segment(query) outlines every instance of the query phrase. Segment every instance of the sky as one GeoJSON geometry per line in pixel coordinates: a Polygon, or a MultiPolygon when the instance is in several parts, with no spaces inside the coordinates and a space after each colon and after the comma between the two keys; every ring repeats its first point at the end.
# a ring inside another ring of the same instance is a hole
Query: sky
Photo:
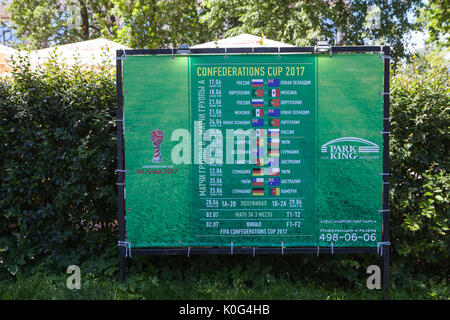
{"type": "MultiPolygon", "coordinates": [[[[419,49],[423,49],[425,46],[425,42],[427,38],[427,34],[425,32],[421,31],[413,31],[409,34],[411,34],[411,39],[408,43],[408,48],[412,51],[419,49]]],[[[414,12],[410,12],[408,15],[408,19],[410,23],[413,23],[416,19],[414,15],[414,12]]],[[[424,1],[425,5],[429,1],[424,1]]]]}
{"type": "MultiPolygon", "coordinates": [[[[411,38],[407,43],[407,48],[412,52],[417,50],[424,49],[425,47],[425,42],[428,38],[428,34],[426,32],[422,31],[412,31],[411,33],[410,31],[411,38]]],[[[410,13],[409,15],[408,13],[408,19],[411,23],[415,20],[414,13],[410,13]]],[[[450,60],[450,50],[447,50],[447,51],[444,56],[446,60],[450,60]]],[[[429,2],[424,0],[425,4],[429,2]]]]}
{"type": "Polygon", "coordinates": [[[408,42],[408,47],[410,50],[415,48],[416,49],[423,49],[425,46],[425,42],[427,38],[427,34],[421,31],[414,31],[412,32],[411,33],[411,39],[409,43],[408,42]]]}

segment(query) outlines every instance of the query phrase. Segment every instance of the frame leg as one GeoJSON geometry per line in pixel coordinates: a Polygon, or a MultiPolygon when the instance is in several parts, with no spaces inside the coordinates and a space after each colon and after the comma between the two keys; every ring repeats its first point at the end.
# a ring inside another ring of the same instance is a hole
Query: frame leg
{"type": "Polygon", "coordinates": [[[126,263],[125,252],[126,248],[122,247],[119,247],[119,260],[120,276],[120,280],[122,283],[126,281],[126,263]]]}
{"type": "Polygon", "coordinates": [[[383,254],[383,282],[384,298],[385,300],[389,300],[389,246],[384,246],[383,254]]]}

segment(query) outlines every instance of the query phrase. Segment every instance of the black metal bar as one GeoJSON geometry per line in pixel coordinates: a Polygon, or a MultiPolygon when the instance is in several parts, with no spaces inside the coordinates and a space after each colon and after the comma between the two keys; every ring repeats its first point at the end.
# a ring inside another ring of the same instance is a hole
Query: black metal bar
{"type": "MultiPolygon", "coordinates": [[[[122,76],[122,60],[120,58],[123,52],[117,49],[116,54],[116,75],[117,97],[117,115],[116,113],[117,121],[117,148],[118,152],[117,159],[117,166],[118,182],[117,186],[118,190],[118,217],[119,237],[119,241],[125,241],[125,223],[124,200],[124,190],[125,186],[124,171],[123,173],[124,167],[123,120],[123,99],[122,76]]],[[[119,246],[119,256],[120,280],[124,283],[126,275],[126,261],[125,252],[126,248],[119,246]]]]}
{"type": "Polygon", "coordinates": [[[126,55],[139,55],[158,54],[172,54],[173,51],[174,55],[176,53],[176,49],[166,49],[131,49],[129,50],[119,50],[116,52],[121,52],[122,54],[124,51],[126,55]]]}
{"type": "MultiPolygon", "coordinates": [[[[207,254],[213,254],[218,255],[222,254],[231,255],[253,254],[257,255],[266,254],[282,254],[281,248],[273,247],[234,247],[232,253],[230,248],[203,248],[194,247],[190,248],[131,248],[131,255],[191,255],[198,254],[202,255],[207,254]]],[[[360,253],[375,254],[378,252],[376,247],[351,248],[345,247],[334,247],[333,250],[329,247],[319,247],[319,251],[317,247],[300,247],[290,248],[288,247],[283,249],[283,254],[287,255],[290,254],[356,254],[360,253]]]]}
{"type": "MultiPolygon", "coordinates": [[[[382,242],[390,242],[389,221],[389,194],[390,190],[389,179],[389,175],[383,175],[383,227],[382,242]]],[[[383,245],[383,280],[384,298],[389,300],[389,245],[383,245]]],[[[384,93],[390,93],[390,47],[383,47],[384,59],[384,93]]],[[[390,94],[385,94],[383,102],[383,132],[390,132],[390,94]]],[[[389,147],[389,134],[385,134],[383,137],[383,173],[389,173],[390,168],[389,147]]]]}
{"type": "Polygon", "coordinates": [[[333,53],[338,52],[380,52],[382,51],[382,47],[380,46],[337,46],[331,48],[333,53]]]}
{"type": "Polygon", "coordinates": [[[226,48],[226,52],[225,53],[225,48],[192,48],[190,50],[192,54],[211,54],[211,53],[215,54],[234,53],[252,53],[252,48],[226,48]]]}
{"type": "Polygon", "coordinates": [[[314,47],[279,47],[281,48],[273,47],[262,47],[260,48],[255,48],[255,52],[278,53],[278,52],[283,53],[314,53],[314,47]]]}
{"type": "MultiPolygon", "coordinates": [[[[306,47],[269,47],[225,48],[190,48],[191,54],[218,54],[249,53],[315,53],[315,47],[311,46],[306,47]]],[[[332,53],[337,53],[341,52],[345,53],[358,52],[382,52],[382,46],[337,46],[335,47],[331,47],[332,53]]],[[[132,56],[133,55],[140,55],[173,54],[177,54],[177,49],[133,49],[131,50],[117,50],[118,53],[132,56]]]]}

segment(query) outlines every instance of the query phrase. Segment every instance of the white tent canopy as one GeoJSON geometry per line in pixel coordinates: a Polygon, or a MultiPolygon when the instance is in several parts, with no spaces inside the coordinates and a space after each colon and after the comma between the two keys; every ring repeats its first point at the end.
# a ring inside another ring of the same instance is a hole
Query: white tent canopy
{"type": "Polygon", "coordinates": [[[264,37],[260,37],[249,34],[240,34],[240,35],[232,37],[221,39],[192,46],[191,48],[226,48],[249,47],[254,47],[252,48],[261,47],[293,47],[293,45],[273,40],[267,39],[264,37]]]}
{"type": "Polygon", "coordinates": [[[6,72],[10,72],[11,68],[8,64],[10,62],[11,58],[18,54],[18,51],[14,49],[0,44],[0,74],[6,72]]]}
{"type": "MultiPolygon", "coordinates": [[[[63,62],[67,65],[73,65],[77,63],[83,66],[100,66],[104,60],[111,65],[115,65],[116,59],[116,50],[132,49],[128,47],[109,40],[99,38],[99,39],[90,40],[32,51],[20,51],[4,46],[0,46],[0,73],[7,71],[7,61],[16,56],[25,56],[29,58],[32,66],[36,67],[40,64],[45,63],[51,56],[56,54],[59,61],[63,62]]],[[[239,34],[241,35],[195,45],[190,48],[230,48],[245,47],[249,48],[266,47],[293,47],[293,45],[249,34],[239,34]]]]}
{"type": "Polygon", "coordinates": [[[6,56],[8,56],[12,55],[17,54],[18,51],[16,49],[0,44],[0,54],[6,56]]]}
{"type": "Polygon", "coordinates": [[[29,56],[31,64],[34,65],[40,64],[46,62],[51,55],[58,54],[58,61],[62,61],[68,65],[73,65],[77,63],[84,66],[100,66],[103,60],[112,65],[115,64],[116,50],[132,49],[128,47],[105,39],[97,39],[85,41],[64,45],[37,50],[29,52],[20,52],[20,55],[24,55],[29,56]]]}

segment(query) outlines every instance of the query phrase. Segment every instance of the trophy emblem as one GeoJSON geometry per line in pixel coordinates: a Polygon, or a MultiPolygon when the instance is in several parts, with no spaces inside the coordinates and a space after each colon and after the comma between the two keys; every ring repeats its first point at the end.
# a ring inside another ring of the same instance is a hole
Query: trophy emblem
{"type": "Polygon", "coordinates": [[[162,161],[161,151],[160,150],[164,135],[162,131],[158,129],[151,131],[151,138],[154,148],[154,155],[152,161],[154,163],[161,163],[162,161]]]}

